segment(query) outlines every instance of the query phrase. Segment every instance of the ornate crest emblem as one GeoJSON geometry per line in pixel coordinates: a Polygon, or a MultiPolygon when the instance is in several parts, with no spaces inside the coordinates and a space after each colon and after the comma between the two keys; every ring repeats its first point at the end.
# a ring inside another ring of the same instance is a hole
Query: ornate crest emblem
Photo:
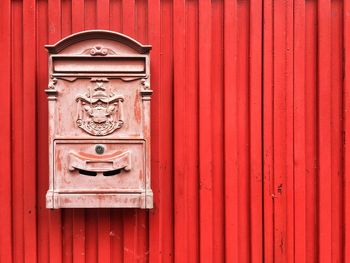
{"type": "Polygon", "coordinates": [[[100,136],[107,135],[122,127],[123,123],[123,106],[124,96],[111,92],[107,92],[102,82],[107,80],[91,80],[96,82],[97,86],[93,89],[92,88],[85,94],[77,96],[76,100],[78,104],[77,109],[77,118],[76,122],[79,127],[90,134],[100,136]]]}

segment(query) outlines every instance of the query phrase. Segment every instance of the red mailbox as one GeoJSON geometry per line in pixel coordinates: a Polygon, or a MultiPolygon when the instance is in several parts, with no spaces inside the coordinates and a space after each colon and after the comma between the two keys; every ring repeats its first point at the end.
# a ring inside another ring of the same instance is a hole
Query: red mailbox
{"type": "Polygon", "coordinates": [[[46,196],[47,208],[96,207],[130,207],[153,208],[153,195],[150,186],[150,100],[152,92],[150,88],[150,61],[149,54],[151,46],[141,44],[128,36],[115,32],[100,30],[91,30],[74,34],[61,40],[54,45],[46,45],[49,52],[49,85],[46,91],[49,103],[49,160],[50,164],[49,177],[49,189],[46,196]]]}

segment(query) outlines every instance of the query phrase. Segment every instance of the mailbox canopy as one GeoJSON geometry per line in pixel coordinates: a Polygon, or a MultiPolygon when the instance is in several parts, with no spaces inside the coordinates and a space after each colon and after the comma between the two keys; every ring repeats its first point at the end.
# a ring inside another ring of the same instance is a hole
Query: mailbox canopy
{"type": "Polygon", "coordinates": [[[108,40],[119,44],[120,45],[124,45],[132,50],[135,52],[141,54],[147,54],[151,49],[151,45],[144,45],[140,43],[134,39],[128,36],[121,33],[107,30],[89,30],[85,31],[82,31],[68,36],[62,39],[56,43],[52,45],[44,45],[51,54],[65,53],[69,53],[68,48],[72,46],[81,46],[84,41],[94,40],[101,39],[105,41],[108,40]]]}

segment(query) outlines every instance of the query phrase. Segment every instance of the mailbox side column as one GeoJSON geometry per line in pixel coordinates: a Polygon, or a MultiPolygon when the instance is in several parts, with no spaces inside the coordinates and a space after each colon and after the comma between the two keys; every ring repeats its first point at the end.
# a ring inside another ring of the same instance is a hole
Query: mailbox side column
{"type": "MultiPolygon", "coordinates": [[[[52,78],[48,85],[48,89],[45,90],[48,96],[48,110],[49,124],[48,122],[49,128],[48,142],[49,148],[49,189],[46,196],[46,208],[57,208],[54,192],[54,165],[53,161],[54,155],[54,146],[55,124],[55,113],[57,97],[57,93],[56,86],[57,80],[56,78],[52,78]]],[[[49,69],[52,62],[50,56],[49,65],[49,69]]]]}
{"type": "Polygon", "coordinates": [[[150,160],[151,154],[150,131],[151,127],[150,123],[151,109],[150,104],[151,96],[153,92],[150,87],[150,79],[149,74],[146,78],[142,79],[142,86],[141,93],[142,97],[143,113],[143,127],[144,137],[146,141],[145,164],[146,162],[145,177],[145,197],[144,208],[153,208],[153,193],[151,189],[151,171],[150,173],[151,165],[151,158],[150,160]]]}

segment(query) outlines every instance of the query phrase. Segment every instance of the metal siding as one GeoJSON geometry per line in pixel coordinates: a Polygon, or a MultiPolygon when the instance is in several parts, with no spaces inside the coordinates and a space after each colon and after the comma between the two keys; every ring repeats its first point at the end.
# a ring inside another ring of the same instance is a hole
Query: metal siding
{"type": "Polygon", "coordinates": [[[289,1],[257,0],[38,0],[1,0],[0,45],[2,52],[0,63],[1,84],[0,91],[1,144],[0,165],[1,182],[0,187],[1,218],[0,223],[0,262],[163,262],[350,262],[350,209],[349,142],[350,6],[348,1],[334,0],[293,0],[289,1]],[[47,102],[44,90],[47,86],[47,55],[43,45],[84,29],[109,29],[127,34],[146,44],[152,44],[151,84],[154,91],[152,99],[152,188],[154,192],[155,208],[150,211],[135,209],[74,209],[46,210],[45,193],[48,187],[47,102]]]}

